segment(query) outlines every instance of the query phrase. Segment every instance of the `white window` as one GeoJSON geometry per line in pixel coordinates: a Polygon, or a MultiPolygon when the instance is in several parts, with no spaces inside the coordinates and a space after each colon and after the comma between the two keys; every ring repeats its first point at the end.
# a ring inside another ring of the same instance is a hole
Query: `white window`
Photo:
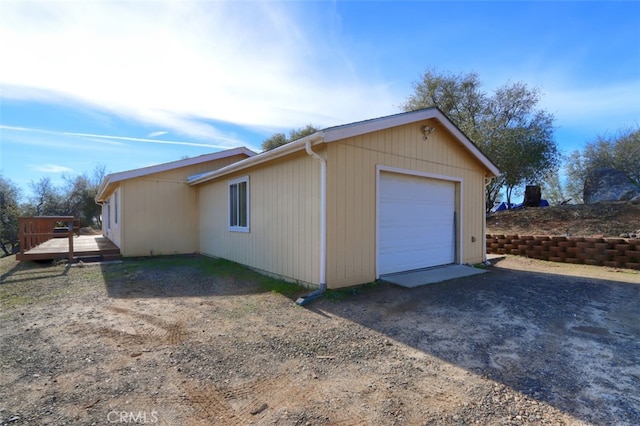
{"type": "Polygon", "coordinates": [[[228,228],[230,231],[249,232],[249,180],[248,176],[247,176],[229,181],[229,217],[228,228]]]}

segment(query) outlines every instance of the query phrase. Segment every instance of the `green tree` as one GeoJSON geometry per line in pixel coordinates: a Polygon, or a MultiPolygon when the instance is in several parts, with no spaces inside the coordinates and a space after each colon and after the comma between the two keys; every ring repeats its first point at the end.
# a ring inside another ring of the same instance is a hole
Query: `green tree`
{"type": "Polygon", "coordinates": [[[468,136],[473,140],[480,140],[482,135],[480,125],[483,121],[486,113],[488,100],[486,95],[481,89],[481,83],[477,74],[472,72],[466,74],[456,75],[446,72],[440,72],[435,69],[427,69],[423,75],[421,80],[413,84],[414,92],[401,106],[404,111],[413,111],[436,106],[442,111],[468,136]]]}
{"type": "Polygon", "coordinates": [[[303,128],[295,129],[291,130],[288,137],[283,133],[274,133],[271,137],[267,139],[262,142],[262,147],[263,151],[268,151],[291,142],[312,134],[318,131],[316,127],[311,124],[309,124],[303,128]]]}
{"type": "Polygon", "coordinates": [[[49,177],[44,177],[35,182],[29,182],[32,194],[24,213],[29,216],[74,216],[80,220],[80,226],[90,226],[101,227],[100,221],[101,207],[94,202],[99,186],[106,175],[105,165],[98,164],[91,174],[84,173],[79,175],[63,175],[64,184],[59,187],[54,186],[49,177]]]}
{"type": "Polygon", "coordinates": [[[523,83],[507,84],[498,88],[490,95],[482,91],[482,85],[476,73],[456,75],[431,69],[425,72],[420,81],[414,83],[414,92],[402,106],[403,110],[408,111],[436,106],[447,115],[498,167],[503,174],[486,186],[487,212],[504,189],[507,203],[511,204],[511,197],[515,188],[527,184],[539,183],[546,174],[557,169],[560,162],[560,153],[553,137],[553,115],[537,108],[541,94],[538,89],[530,89],[523,83]]]}
{"type": "Polygon", "coordinates": [[[562,185],[558,171],[551,171],[541,183],[541,190],[544,198],[548,201],[550,205],[560,205],[568,202],[569,201],[574,201],[571,197],[566,195],[566,190],[565,185],[562,185]]]}
{"type": "Polygon", "coordinates": [[[64,191],[66,203],[65,209],[66,215],[74,216],[80,220],[80,226],[93,226],[97,227],[101,226],[100,218],[101,210],[101,206],[95,203],[95,198],[100,184],[106,175],[105,165],[97,165],[94,169],[93,174],[90,176],[86,173],[80,175],[72,176],[68,175],[64,176],[66,186],[63,191],[64,191]]]}
{"type": "Polygon", "coordinates": [[[12,181],[0,175],[0,250],[2,250],[2,256],[7,256],[13,254],[17,249],[19,245],[18,233],[19,229],[18,219],[22,214],[22,209],[20,205],[20,199],[21,195],[20,190],[12,181]]]}
{"type": "Polygon", "coordinates": [[[584,161],[581,152],[576,150],[570,154],[565,163],[565,172],[567,177],[566,186],[566,193],[575,203],[580,204],[584,203],[583,196],[584,183],[586,176],[584,161]]]}
{"type": "Polygon", "coordinates": [[[48,177],[44,177],[39,180],[30,182],[29,186],[33,194],[30,199],[28,215],[32,216],[57,216],[66,215],[65,197],[61,189],[53,185],[52,180],[48,177]]]}

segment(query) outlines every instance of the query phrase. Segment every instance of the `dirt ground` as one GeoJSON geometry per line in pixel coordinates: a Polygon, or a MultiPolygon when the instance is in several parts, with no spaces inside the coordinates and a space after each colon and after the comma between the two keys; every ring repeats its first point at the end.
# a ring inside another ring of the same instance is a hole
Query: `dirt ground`
{"type": "Polygon", "coordinates": [[[624,202],[611,202],[605,203],[553,206],[549,207],[520,209],[498,212],[490,216],[487,220],[487,232],[491,234],[548,235],[615,237],[619,237],[623,234],[640,233],[640,203],[624,202]]]}
{"type": "Polygon", "coordinates": [[[10,258],[0,260],[0,425],[66,424],[95,425],[122,424],[205,425],[275,424],[280,425],[438,425],[461,424],[503,425],[538,424],[563,425],[599,424],[640,425],[640,273],[577,265],[564,265],[513,257],[501,261],[488,273],[414,289],[405,289],[381,283],[329,293],[304,308],[292,303],[304,290],[257,275],[228,262],[200,257],[167,257],[83,267],[20,265],[10,258]]]}

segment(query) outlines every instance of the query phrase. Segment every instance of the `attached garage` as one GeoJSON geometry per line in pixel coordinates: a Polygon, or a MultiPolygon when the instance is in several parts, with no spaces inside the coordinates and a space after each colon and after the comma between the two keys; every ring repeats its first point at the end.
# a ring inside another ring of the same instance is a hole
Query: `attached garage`
{"type": "Polygon", "coordinates": [[[456,244],[458,232],[456,217],[456,180],[383,170],[379,170],[378,181],[377,259],[378,275],[382,275],[456,263],[456,244]]]}
{"type": "Polygon", "coordinates": [[[438,109],[432,108],[328,128],[285,145],[205,174],[188,178],[188,184],[197,189],[198,209],[199,253],[232,260],[270,274],[321,288],[336,289],[375,281],[382,275],[449,264],[479,263],[485,260],[485,185],[499,173],[494,164],[438,109]],[[238,229],[231,214],[237,182],[246,182],[245,211],[243,215],[247,225],[238,229]]]}

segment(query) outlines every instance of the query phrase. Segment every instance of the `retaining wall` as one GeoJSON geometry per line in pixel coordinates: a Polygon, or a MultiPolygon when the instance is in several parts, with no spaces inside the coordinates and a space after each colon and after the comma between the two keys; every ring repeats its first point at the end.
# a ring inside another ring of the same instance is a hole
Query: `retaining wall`
{"type": "Polygon", "coordinates": [[[558,262],[625,268],[640,270],[640,239],[604,238],[594,238],[534,236],[504,235],[486,235],[486,246],[487,254],[507,254],[520,255],[532,258],[558,262]]]}

